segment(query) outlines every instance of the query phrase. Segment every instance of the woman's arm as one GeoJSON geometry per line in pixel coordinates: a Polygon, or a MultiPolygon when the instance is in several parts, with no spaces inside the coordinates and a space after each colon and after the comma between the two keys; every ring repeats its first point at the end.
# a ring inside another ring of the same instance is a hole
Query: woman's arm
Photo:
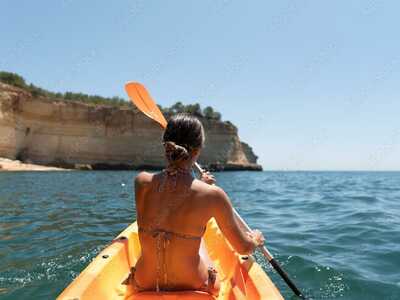
{"type": "Polygon", "coordinates": [[[152,178],[152,174],[145,172],[141,172],[136,176],[134,181],[135,199],[135,204],[137,216],[137,221],[140,223],[141,220],[139,220],[144,208],[144,198],[146,190],[146,186],[150,183],[152,178]]]}
{"type": "Polygon", "coordinates": [[[225,192],[219,187],[213,186],[213,196],[212,198],[213,216],[216,220],[219,227],[224,235],[237,252],[243,255],[249,254],[253,252],[257,246],[263,243],[264,238],[259,232],[251,233],[247,232],[241,228],[238,223],[236,216],[235,216],[231,202],[225,192]]]}

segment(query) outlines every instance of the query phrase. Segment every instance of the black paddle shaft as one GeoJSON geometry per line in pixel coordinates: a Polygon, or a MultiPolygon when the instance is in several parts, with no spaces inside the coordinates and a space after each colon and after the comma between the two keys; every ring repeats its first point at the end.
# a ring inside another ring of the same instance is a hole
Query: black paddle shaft
{"type": "Polygon", "coordinates": [[[273,258],[270,260],[269,261],[270,263],[273,267],[280,275],[286,283],[292,290],[296,295],[303,299],[305,299],[305,298],[296,286],[291,280],[288,276],[286,272],[282,269],[279,263],[273,258]]]}

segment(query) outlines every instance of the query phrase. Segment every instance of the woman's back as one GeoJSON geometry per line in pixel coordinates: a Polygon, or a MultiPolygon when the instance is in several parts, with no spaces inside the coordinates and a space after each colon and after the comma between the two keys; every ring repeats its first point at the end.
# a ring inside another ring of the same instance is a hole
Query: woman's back
{"type": "Polygon", "coordinates": [[[177,289],[191,289],[200,288],[207,279],[207,267],[202,261],[199,255],[200,242],[207,222],[211,217],[211,211],[209,207],[209,200],[210,186],[193,178],[189,172],[182,172],[172,175],[165,171],[158,174],[141,173],[136,179],[137,193],[137,198],[136,202],[142,255],[136,266],[136,282],[145,289],[156,289],[158,284],[159,288],[164,290],[177,289]]]}

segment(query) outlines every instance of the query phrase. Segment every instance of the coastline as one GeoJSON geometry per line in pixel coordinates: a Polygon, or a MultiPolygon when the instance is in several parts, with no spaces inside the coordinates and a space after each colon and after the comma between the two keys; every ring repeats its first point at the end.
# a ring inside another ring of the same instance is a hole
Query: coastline
{"type": "MultiPolygon", "coordinates": [[[[68,165],[64,167],[58,166],[59,167],[54,166],[35,164],[18,160],[14,160],[2,157],[0,157],[0,172],[3,171],[63,171],[86,170],[92,171],[111,170],[162,170],[165,166],[148,166],[144,165],[137,167],[126,165],[108,166],[110,165],[82,165],[78,164],[72,165],[68,165]]],[[[213,172],[230,171],[262,171],[262,168],[256,164],[244,166],[242,165],[236,164],[218,165],[217,164],[213,165],[203,166],[207,169],[213,172]]]]}
{"type": "MultiPolygon", "coordinates": [[[[127,107],[61,99],[52,94],[37,95],[29,90],[6,84],[0,82],[0,156],[12,160],[17,160],[28,165],[4,163],[3,169],[18,170],[61,170],[65,169],[92,170],[124,170],[163,169],[165,162],[162,146],[160,142],[161,130],[157,124],[138,111],[135,107],[127,107]]],[[[203,122],[207,141],[200,157],[200,164],[212,171],[261,171],[262,167],[257,164],[257,157],[250,145],[242,141],[239,136],[237,127],[228,121],[223,121],[202,116],[198,118],[203,122]]]]}
{"type": "Polygon", "coordinates": [[[13,160],[5,158],[0,157],[0,172],[3,171],[7,172],[8,171],[71,171],[71,169],[60,168],[35,164],[27,163],[22,162],[18,160],[13,160]]]}

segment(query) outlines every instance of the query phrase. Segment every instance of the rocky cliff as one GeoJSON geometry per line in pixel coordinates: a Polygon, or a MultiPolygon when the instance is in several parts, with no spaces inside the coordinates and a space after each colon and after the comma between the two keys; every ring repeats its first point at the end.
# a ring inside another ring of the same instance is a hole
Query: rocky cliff
{"type": "MultiPolygon", "coordinates": [[[[29,92],[0,82],[0,156],[12,159],[17,159],[38,164],[68,167],[75,167],[84,165],[94,169],[160,168],[164,165],[163,149],[160,142],[162,132],[159,126],[135,109],[129,108],[119,108],[103,105],[95,105],[78,102],[69,102],[53,99],[33,97],[29,92]]],[[[200,163],[215,169],[222,169],[239,170],[244,169],[259,170],[262,168],[257,163],[257,158],[249,146],[239,140],[236,127],[228,122],[222,122],[214,120],[203,119],[206,135],[206,144],[200,158],[200,163]]]]}

